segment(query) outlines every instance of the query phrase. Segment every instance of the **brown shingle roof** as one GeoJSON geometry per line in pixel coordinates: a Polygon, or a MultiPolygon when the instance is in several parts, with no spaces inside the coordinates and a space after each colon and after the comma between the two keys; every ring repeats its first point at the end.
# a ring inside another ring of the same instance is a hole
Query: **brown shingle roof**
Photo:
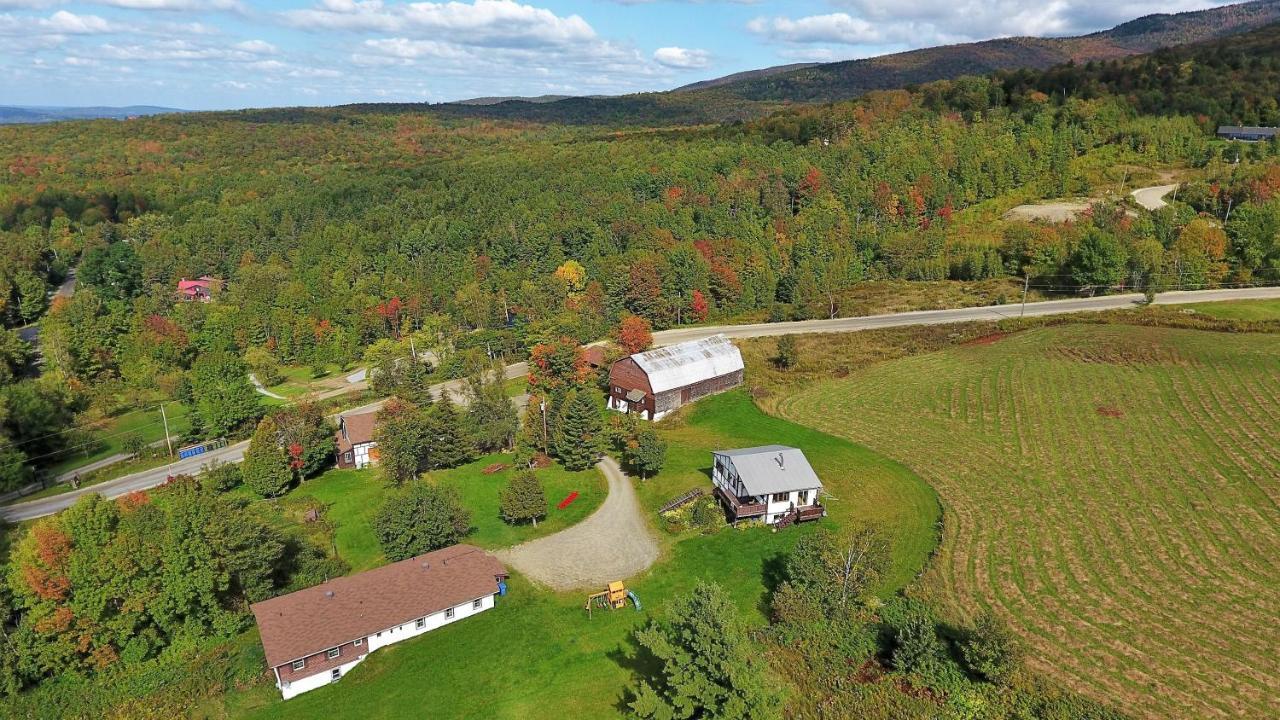
{"type": "Polygon", "coordinates": [[[335,436],[339,451],[344,452],[351,450],[353,445],[372,442],[376,423],[377,413],[370,413],[343,415],[339,421],[340,426],[335,436]],[[344,436],[343,425],[346,431],[344,436]]]}
{"type": "Polygon", "coordinates": [[[497,592],[497,577],[506,575],[506,569],[495,557],[471,545],[457,545],[353,575],[334,579],[320,585],[251,605],[259,628],[268,664],[275,667],[427,615],[497,592]]]}

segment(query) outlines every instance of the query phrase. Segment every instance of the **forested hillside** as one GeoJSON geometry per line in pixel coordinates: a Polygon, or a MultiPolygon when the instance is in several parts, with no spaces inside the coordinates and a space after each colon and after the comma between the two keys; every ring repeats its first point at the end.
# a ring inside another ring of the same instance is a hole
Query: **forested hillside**
{"type": "Polygon", "coordinates": [[[1123,97],[1143,114],[1185,114],[1201,118],[1207,123],[1274,126],[1280,123],[1280,24],[1273,24],[1232,38],[1163,49],[1149,55],[1127,59],[1064,65],[1039,72],[1024,69],[1000,74],[1006,95],[1016,102],[1026,100],[1033,93],[1051,94],[1062,93],[1085,99],[1113,95],[1123,97]]]}
{"type": "MultiPolygon", "coordinates": [[[[1280,0],[1256,0],[1252,2],[1193,12],[1149,15],[1100,32],[1078,37],[1051,38],[1017,37],[922,49],[857,60],[762,69],[696,83],[666,93],[647,93],[614,97],[570,98],[553,102],[514,100],[492,104],[443,104],[429,107],[435,113],[448,116],[589,124],[652,125],[695,124],[757,118],[792,102],[831,102],[852,99],[876,90],[890,90],[968,75],[987,75],[1001,70],[1042,69],[1070,62],[1079,63],[1116,59],[1174,46],[1230,36],[1280,20],[1280,0]]],[[[398,110],[424,110],[426,106],[401,106],[398,110]]]]}
{"type": "Polygon", "coordinates": [[[825,64],[762,78],[752,78],[721,86],[720,90],[747,100],[830,102],[856,97],[872,90],[897,88],[967,75],[985,75],[996,71],[1022,68],[1041,69],[1071,61],[1076,63],[1119,58],[1163,48],[1228,36],[1250,30],[1280,19],[1280,2],[1272,0],[1259,1],[1193,12],[1151,15],[1131,21],[1111,29],[1079,37],[1053,38],[1018,37],[923,49],[872,58],[825,64]]]}

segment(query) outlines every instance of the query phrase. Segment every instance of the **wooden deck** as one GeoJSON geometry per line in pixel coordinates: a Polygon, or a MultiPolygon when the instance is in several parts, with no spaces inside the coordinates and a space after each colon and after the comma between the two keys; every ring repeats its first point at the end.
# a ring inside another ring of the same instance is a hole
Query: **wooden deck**
{"type": "Polygon", "coordinates": [[[715,495],[726,508],[732,520],[763,516],[767,510],[767,503],[749,503],[726,492],[718,486],[715,489],[715,495]]]}

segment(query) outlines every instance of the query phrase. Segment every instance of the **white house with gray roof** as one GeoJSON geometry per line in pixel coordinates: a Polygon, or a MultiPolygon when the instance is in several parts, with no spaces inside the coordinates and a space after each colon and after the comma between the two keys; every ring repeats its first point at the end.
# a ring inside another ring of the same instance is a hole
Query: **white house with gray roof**
{"type": "Polygon", "coordinates": [[[801,450],[783,445],[769,445],[744,449],[713,451],[712,479],[715,486],[715,495],[724,507],[730,520],[759,519],[766,523],[784,525],[823,517],[827,513],[820,501],[822,483],[801,450]]]}

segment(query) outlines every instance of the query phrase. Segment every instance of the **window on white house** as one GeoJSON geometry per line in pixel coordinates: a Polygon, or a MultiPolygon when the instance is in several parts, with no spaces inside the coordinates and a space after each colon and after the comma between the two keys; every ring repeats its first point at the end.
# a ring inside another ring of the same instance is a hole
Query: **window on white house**
{"type": "Polygon", "coordinates": [[[306,664],[306,660],[304,659],[293,661],[291,666],[293,671],[299,671],[304,669],[306,664]]]}
{"type": "Polygon", "coordinates": [[[341,676],[341,668],[333,668],[331,671],[331,682],[335,682],[339,680],[341,676]]]}
{"type": "Polygon", "coordinates": [[[788,493],[785,492],[781,493],[777,493],[773,494],[772,498],[773,502],[786,502],[788,499],[788,493]]]}
{"type": "Polygon", "coordinates": [[[473,601],[472,606],[473,610],[477,610],[481,609],[483,604],[482,599],[477,599],[473,601]]]}
{"type": "Polygon", "coordinates": [[[358,647],[362,646],[364,642],[364,638],[358,638],[353,641],[353,646],[358,647]]]}
{"type": "Polygon", "coordinates": [[[450,619],[454,617],[455,613],[454,608],[448,608],[445,612],[446,619],[450,619]]]}
{"type": "Polygon", "coordinates": [[[344,462],[349,464],[353,462],[353,453],[349,451],[344,454],[344,462]]]}
{"type": "Polygon", "coordinates": [[[416,620],[415,625],[416,629],[421,629],[425,626],[425,622],[426,622],[425,618],[420,618],[416,620]]]}
{"type": "Polygon", "coordinates": [[[797,502],[802,505],[807,504],[809,496],[809,490],[803,490],[798,493],[797,498],[797,502]]]}
{"type": "Polygon", "coordinates": [[[327,651],[327,659],[333,659],[339,657],[340,653],[340,648],[332,648],[327,651]]]}

